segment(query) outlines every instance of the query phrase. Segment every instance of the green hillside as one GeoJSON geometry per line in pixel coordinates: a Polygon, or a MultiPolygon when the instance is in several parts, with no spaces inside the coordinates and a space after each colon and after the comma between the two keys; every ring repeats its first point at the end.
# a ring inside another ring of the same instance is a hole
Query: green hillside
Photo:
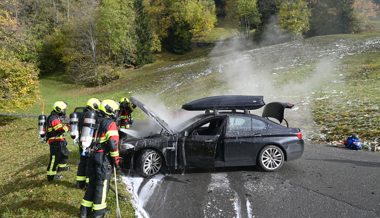
{"type": "MultiPolygon", "coordinates": [[[[299,127],[315,133],[311,139],[321,140],[320,133],[325,141],[341,140],[354,131],[358,133],[364,141],[373,142],[380,134],[378,124],[380,120],[379,106],[380,68],[379,34],[368,34],[366,35],[336,35],[311,38],[306,40],[287,43],[249,51],[250,57],[262,56],[273,51],[284,51],[283,48],[301,45],[325,52],[334,45],[339,52],[340,47],[336,44],[350,45],[353,49],[346,51],[341,49],[345,55],[340,58],[338,67],[334,68],[331,74],[339,77],[339,83],[331,83],[327,81],[310,91],[310,95],[302,95],[286,98],[286,100],[301,100],[296,105],[301,110],[289,112],[291,121],[299,127]],[[306,108],[306,102],[312,106],[307,110],[312,116],[312,122],[300,124],[304,121],[296,114],[304,112],[302,108],[306,108]],[[374,45],[364,50],[361,42],[374,45]]],[[[119,80],[105,86],[90,88],[69,83],[66,78],[56,74],[40,78],[40,100],[27,110],[17,112],[28,114],[40,114],[44,104],[45,113],[49,113],[51,105],[57,100],[63,100],[69,102],[69,112],[77,106],[82,106],[89,97],[118,99],[123,96],[140,95],[149,95],[174,110],[180,108],[181,104],[189,100],[209,95],[229,93],[232,89],[225,76],[215,63],[216,58],[223,58],[223,52],[215,55],[215,50],[207,49],[197,49],[183,56],[168,54],[161,54],[154,63],[135,70],[125,70],[119,80]]],[[[49,153],[48,146],[39,142],[37,136],[37,122],[35,118],[0,118],[0,145],[1,151],[0,184],[0,217],[74,217],[78,215],[80,201],[83,196],[83,192],[74,188],[76,166],[78,159],[77,147],[73,147],[69,138],[71,155],[70,160],[71,171],[64,173],[64,179],[56,183],[47,183],[46,178],[46,169],[49,153]]],[[[284,66],[269,70],[273,83],[277,87],[283,87],[294,82],[302,83],[310,78],[318,65],[319,53],[314,52],[305,58],[305,62],[300,59],[298,65],[288,64],[287,60],[281,61],[284,66]]],[[[132,205],[126,201],[122,205],[123,217],[134,217],[132,205]]],[[[114,212],[114,195],[112,191],[108,201],[112,216],[114,212]]],[[[136,112],[136,118],[142,118],[142,113],[136,112]]],[[[268,96],[269,99],[276,99],[275,96],[268,96]]],[[[241,51],[244,55],[247,51],[241,51]]]]}

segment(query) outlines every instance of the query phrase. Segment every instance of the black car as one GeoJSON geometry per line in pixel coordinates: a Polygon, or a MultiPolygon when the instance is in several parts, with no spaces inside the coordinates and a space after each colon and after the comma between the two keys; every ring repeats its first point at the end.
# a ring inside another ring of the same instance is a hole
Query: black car
{"type": "Polygon", "coordinates": [[[155,121],[160,128],[156,131],[145,133],[131,129],[121,129],[125,136],[121,137],[120,150],[123,161],[122,168],[136,171],[140,176],[147,177],[155,175],[164,167],[169,170],[174,169],[183,169],[191,167],[206,168],[237,166],[246,166],[259,165],[264,171],[274,171],[280,169],[284,162],[301,157],[304,149],[304,143],[300,129],[296,128],[289,128],[286,121],[286,127],[280,124],[284,120],[284,109],[294,106],[290,104],[275,102],[265,105],[262,96],[251,96],[230,95],[226,96],[216,96],[200,99],[183,105],[182,109],[193,111],[204,111],[204,113],[195,116],[183,122],[174,129],[161,119],[136,98],[132,97],[131,101],[155,121]],[[263,115],[259,116],[250,114],[250,110],[254,110],[264,106],[263,115]],[[273,122],[273,117],[279,122],[273,122]]]}

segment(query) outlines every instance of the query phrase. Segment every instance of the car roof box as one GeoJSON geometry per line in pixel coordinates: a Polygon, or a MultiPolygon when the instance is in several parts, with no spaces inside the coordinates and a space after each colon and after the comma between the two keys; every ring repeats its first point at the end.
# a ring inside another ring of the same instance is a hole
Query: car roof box
{"type": "Polygon", "coordinates": [[[234,95],[224,95],[220,96],[214,96],[198,99],[182,105],[182,109],[190,111],[215,110],[253,110],[261,108],[265,105],[263,98],[263,96],[256,96],[234,95]]]}

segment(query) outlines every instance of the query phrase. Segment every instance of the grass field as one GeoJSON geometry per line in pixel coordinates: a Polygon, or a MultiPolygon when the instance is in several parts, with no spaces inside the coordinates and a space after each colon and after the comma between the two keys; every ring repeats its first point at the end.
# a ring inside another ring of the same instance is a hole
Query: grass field
{"type": "MultiPolygon", "coordinates": [[[[0,118],[0,125],[0,217],[77,217],[80,203],[83,196],[83,191],[75,189],[74,184],[78,156],[77,147],[72,146],[72,140],[68,138],[71,154],[70,161],[71,171],[63,173],[64,178],[61,182],[51,183],[46,182],[46,167],[49,157],[49,149],[47,144],[41,144],[37,137],[37,120],[28,118],[0,118]]],[[[40,83],[41,97],[34,105],[26,110],[16,112],[31,114],[41,114],[43,104],[45,114],[50,113],[53,102],[57,100],[63,100],[69,103],[69,113],[77,106],[83,106],[88,98],[97,97],[101,99],[110,98],[116,100],[124,96],[138,95],[148,92],[160,99],[173,109],[179,108],[181,104],[189,100],[209,95],[225,88],[225,84],[218,78],[220,74],[203,72],[211,62],[207,54],[212,50],[207,49],[196,49],[191,53],[180,56],[168,54],[159,55],[156,62],[138,69],[124,72],[120,79],[106,86],[91,88],[67,83],[65,79],[57,75],[41,78],[40,83]]],[[[342,61],[340,72],[345,83],[337,84],[333,89],[340,95],[334,98],[323,98],[323,93],[317,93],[313,103],[316,107],[312,112],[316,128],[324,134],[327,141],[339,140],[355,131],[365,140],[373,140],[380,135],[380,115],[379,111],[380,103],[380,51],[376,51],[345,57],[342,61]]],[[[343,38],[358,40],[379,35],[371,34],[361,35],[340,35],[317,37],[308,40],[309,43],[330,43],[343,38]]],[[[305,79],[314,66],[312,63],[289,70],[281,79],[282,82],[292,79],[305,79]]],[[[132,205],[127,201],[122,201],[122,217],[134,217],[132,205]]],[[[115,197],[114,193],[110,192],[108,201],[111,212],[111,217],[114,217],[115,197]]],[[[135,118],[141,118],[142,114],[136,111],[135,118]]]]}
{"type": "Polygon", "coordinates": [[[315,103],[317,107],[313,110],[315,122],[316,121],[321,131],[325,136],[327,141],[341,141],[343,136],[347,136],[352,133],[357,133],[362,138],[364,142],[372,142],[380,139],[380,113],[379,109],[380,105],[380,51],[356,55],[345,58],[342,63],[342,68],[340,72],[344,73],[344,83],[337,83],[334,89],[338,96],[334,98],[322,98],[315,103]]]}
{"type": "MultiPolygon", "coordinates": [[[[49,160],[49,148],[47,144],[40,143],[36,136],[36,119],[16,119],[6,123],[2,119],[0,126],[1,151],[0,158],[1,163],[0,172],[0,178],[1,182],[0,189],[0,217],[78,217],[80,202],[84,194],[84,192],[75,188],[76,165],[79,159],[78,148],[71,145],[68,146],[71,153],[69,164],[72,169],[68,172],[63,172],[64,177],[62,181],[51,183],[47,182],[46,177],[46,167],[49,160]]],[[[124,200],[120,207],[123,212],[123,217],[133,217],[134,213],[131,205],[124,200]]],[[[108,201],[109,209],[115,209],[115,195],[110,191],[108,201]]],[[[114,211],[111,211],[112,217],[114,217],[114,211]]],[[[68,140],[70,145],[73,140],[68,140]]]]}

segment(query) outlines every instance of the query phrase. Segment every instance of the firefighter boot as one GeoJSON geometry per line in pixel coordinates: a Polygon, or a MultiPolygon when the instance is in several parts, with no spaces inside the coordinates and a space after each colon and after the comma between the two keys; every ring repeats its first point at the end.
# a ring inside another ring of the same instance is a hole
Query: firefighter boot
{"type": "Polygon", "coordinates": [[[85,189],[86,187],[86,181],[77,181],[76,183],[76,187],[79,189],[85,189]]]}
{"type": "Polygon", "coordinates": [[[90,207],[86,207],[82,206],[80,208],[80,218],[85,218],[90,217],[91,208],[90,207]]]}
{"type": "Polygon", "coordinates": [[[47,180],[50,181],[55,181],[60,180],[64,177],[62,175],[58,175],[50,176],[51,175],[47,176],[47,180]]]}
{"type": "Polygon", "coordinates": [[[68,166],[60,167],[58,164],[57,172],[68,171],[70,170],[70,167],[68,166]]]}

